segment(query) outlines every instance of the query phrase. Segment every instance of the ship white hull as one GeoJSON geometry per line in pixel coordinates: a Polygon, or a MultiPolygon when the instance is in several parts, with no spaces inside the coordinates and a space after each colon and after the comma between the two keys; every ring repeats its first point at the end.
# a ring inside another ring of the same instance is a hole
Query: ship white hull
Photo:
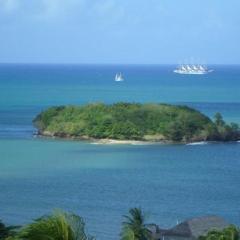
{"type": "Polygon", "coordinates": [[[209,73],[210,71],[205,72],[207,71],[202,72],[204,71],[200,72],[198,71],[194,72],[194,71],[191,72],[178,70],[174,70],[174,73],[182,74],[193,75],[203,75],[209,73]]]}
{"type": "Polygon", "coordinates": [[[201,71],[187,71],[179,70],[175,70],[172,72],[179,74],[194,75],[202,75],[207,74],[213,72],[213,70],[201,71]]]}

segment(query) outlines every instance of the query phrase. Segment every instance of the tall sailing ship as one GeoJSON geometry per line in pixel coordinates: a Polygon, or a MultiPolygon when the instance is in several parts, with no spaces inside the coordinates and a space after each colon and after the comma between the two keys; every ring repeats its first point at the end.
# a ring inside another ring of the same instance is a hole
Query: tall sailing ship
{"type": "Polygon", "coordinates": [[[179,66],[178,67],[178,68],[174,70],[174,73],[183,74],[207,74],[213,71],[212,69],[209,69],[205,66],[198,64],[200,65],[191,65],[187,64],[183,64],[179,66]]]}

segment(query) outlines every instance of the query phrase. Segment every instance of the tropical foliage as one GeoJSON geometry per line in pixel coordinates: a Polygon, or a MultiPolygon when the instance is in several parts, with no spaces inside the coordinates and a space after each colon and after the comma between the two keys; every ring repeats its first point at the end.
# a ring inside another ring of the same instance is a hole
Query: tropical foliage
{"type": "Polygon", "coordinates": [[[124,222],[122,223],[121,240],[150,240],[151,238],[151,233],[148,229],[146,225],[145,219],[145,215],[144,214],[140,208],[133,208],[129,210],[129,215],[123,217],[125,218],[124,222]]]}
{"type": "Polygon", "coordinates": [[[239,125],[235,123],[231,123],[230,125],[225,123],[221,114],[220,113],[216,113],[214,117],[215,121],[216,122],[214,122],[217,129],[218,135],[221,140],[225,141],[238,140],[240,133],[239,135],[240,130],[239,125]]]}
{"type": "Polygon", "coordinates": [[[86,233],[85,228],[85,224],[82,218],[74,214],[60,211],[56,211],[51,215],[42,217],[27,225],[20,230],[15,237],[11,238],[2,238],[8,240],[93,240],[94,238],[86,233]]]}
{"type": "Polygon", "coordinates": [[[199,240],[238,240],[240,239],[239,230],[238,228],[232,225],[226,228],[221,231],[215,230],[210,231],[206,236],[203,236],[199,237],[199,240]]]}
{"type": "Polygon", "coordinates": [[[52,107],[41,113],[35,118],[33,122],[41,134],[45,134],[62,137],[66,137],[107,138],[125,140],[129,139],[132,140],[162,140],[181,141],[185,142],[189,141],[212,140],[235,140],[240,138],[239,128],[237,124],[228,125],[218,116],[215,123],[210,119],[198,111],[185,106],[178,106],[163,104],[146,104],[124,103],[118,103],[111,105],[107,105],[100,103],[81,106],[68,106],[52,107]]]}
{"type": "MultiPolygon", "coordinates": [[[[86,231],[84,220],[79,216],[74,214],[61,211],[55,211],[50,215],[44,216],[21,228],[14,226],[7,226],[0,221],[0,240],[95,240],[95,238],[89,235],[86,231]]],[[[130,208],[128,215],[124,215],[124,220],[122,223],[122,227],[120,235],[120,240],[151,240],[155,239],[154,234],[151,229],[151,224],[146,224],[146,217],[141,208],[130,208]]],[[[222,230],[211,230],[205,235],[198,238],[200,240],[240,240],[240,233],[239,228],[233,225],[230,225],[222,230]]]]}
{"type": "Polygon", "coordinates": [[[16,233],[16,229],[17,231],[18,226],[7,226],[2,222],[0,220],[0,240],[7,239],[7,238],[15,235],[16,233]]]}

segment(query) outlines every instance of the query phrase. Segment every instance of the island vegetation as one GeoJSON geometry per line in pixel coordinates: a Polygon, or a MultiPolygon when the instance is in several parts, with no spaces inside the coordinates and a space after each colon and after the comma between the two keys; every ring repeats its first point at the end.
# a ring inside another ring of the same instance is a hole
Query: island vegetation
{"type": "Polygon", "coordinates": [[[233,123],[227,124],[223,119],[220,113],[216,114],[213,120],[196,110],[186,106],[162,104],[119,103],[108,105],[100,103],[81,106],[63,106],[51,107],[39,114],[33,121],[38,130],[38,134],[49,136],[73,138],[91,139],[106,139],[129,140],[154,141],[188,142],[203,141],[235,141],[240,139],[240,132],[238,124],[233,123]]]}

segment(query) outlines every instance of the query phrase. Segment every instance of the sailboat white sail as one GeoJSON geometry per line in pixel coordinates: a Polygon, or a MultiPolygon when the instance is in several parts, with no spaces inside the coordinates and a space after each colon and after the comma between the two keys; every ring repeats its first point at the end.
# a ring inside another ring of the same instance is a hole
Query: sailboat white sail
{"type": "Polygon", "coordinates": [[[117,73],[115,76],[115,81],[120,82],[120,81],[124,81],[123,75],[121,73],[117,73]]]}
{"type": "Polygon", "coordinates": [[[193,65],[193,69],[196,71],[198,71],[198,67],[195,65],[193,65]]]}

